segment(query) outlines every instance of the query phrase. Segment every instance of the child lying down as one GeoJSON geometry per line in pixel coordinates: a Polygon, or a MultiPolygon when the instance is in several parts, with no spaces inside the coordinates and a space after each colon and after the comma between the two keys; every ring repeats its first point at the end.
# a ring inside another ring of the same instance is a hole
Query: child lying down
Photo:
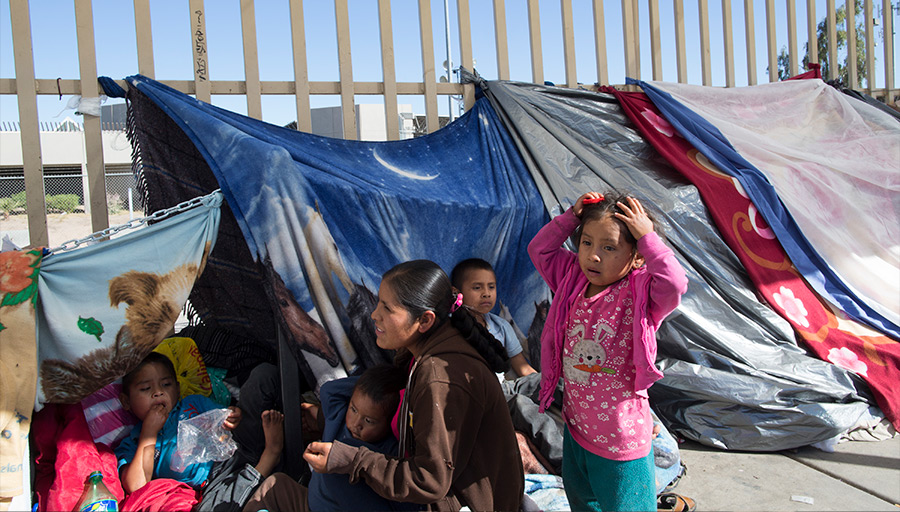
{"type": "Polygon", "coordinates": [[[203,493],[197,510],[240,510],[259,483],[272,473],[280,462],[284,443],[283,416],[271,399],[278,388],[277,371],[273,365],[264,364],[255,368],[242,388],[240,404],[228,408],[230,412],[224,421],[223,428],[232,432],[239,449],[226,461],[197,462],[180,469],[173,459],[177,453],[178,423],[221,406],[201,395],[189,395],[179,400],[180,390],[173,363],[163,354],[151,352],[135,369],[123,377],[120,399],[124,409],[131,411],[140,421],[116,449],[121,482],[126,493],[134,493],[153,479],[166,478],[185,483],[203,493]],[[258,435],[262,429],[263,439],[258,435]]]}

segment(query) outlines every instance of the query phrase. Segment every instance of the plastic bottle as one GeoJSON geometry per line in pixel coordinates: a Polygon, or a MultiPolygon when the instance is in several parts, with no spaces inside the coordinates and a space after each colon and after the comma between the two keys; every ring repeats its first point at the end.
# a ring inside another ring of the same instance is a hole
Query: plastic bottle
{"type": "Polygon", "coordinates": [[[110,492],[103,482],[103,476],[101,471],[95,471],[88,476],[83,493],[80,498],[74,512],[83,512],[118,511],[118,505],[116,497],[110,492]]]}

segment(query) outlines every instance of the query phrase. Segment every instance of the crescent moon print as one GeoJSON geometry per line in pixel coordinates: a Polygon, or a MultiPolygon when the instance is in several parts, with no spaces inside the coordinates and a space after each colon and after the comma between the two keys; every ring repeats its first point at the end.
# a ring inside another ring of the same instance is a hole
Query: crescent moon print
{"type": "Polygon", "coordinates": [[[373,148],[372,153],[374,159],[386,168],[395,173],[410,179],[426,181],[435,179],[440,174],[421,176],[412,172],[401,169],[394,165],[388,162],[378,155],[377,148],[373,148]]]}

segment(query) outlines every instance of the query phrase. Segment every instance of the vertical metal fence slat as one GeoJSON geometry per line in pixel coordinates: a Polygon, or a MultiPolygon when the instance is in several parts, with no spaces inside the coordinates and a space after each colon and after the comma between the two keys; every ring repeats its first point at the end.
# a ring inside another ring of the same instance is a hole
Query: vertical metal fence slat
{"type": "Polygon", "coordinates": [[[856,88],[858,83],[857,52],[856,26],[855,15],[855,0],[846,0],[846,27],[847,55],[851,57],[847,59],[848,81],[847,87],[856,88]]]}
{"type": "MultiPolygon", "coordinates": [[[[102,140],[100,116],[84,115],[84,128],[86,167],[88,179],[90,214],[93,233],[110,227],[106,201],[105,171],[102,147],[102,140]]],[[[75,0],[76,31],[77,35],[81,93],[82,101],[86,99],[94,100],[99,97],[99,88],[97,76],[92,8],[90,0],[75,0]]]]}
{"type": "Polygon", "coordinates": [[[508,39],[505,6],[504,0],[493,0],[494,25],[495,29],[495,39],[497,66],[497,76],[499,80],[508,80],[510,76],[509,65],[508,39]]]}
{"type": "Polygon", "coordinates": [[[578,85],[576,69],[574,29],[574,20],[571,0],[560,0],[562,29],[566,86],[570,88],[577,88],[578,85]]]}
{"type": "Polygon", "coordinates": [[[594,35],[596,56],[597,76],[598,84],[603,85],[609,85],[608,72],[607,51],[605,29],[605,24],[603,4],[603,0],[593,0],[593,13],[594,35]]]}
{"type": "Polygon", "coordinates": [[[527,7],[532,73],[532,81],[536,84],[544,84],[543,68],[542,45],[540,30],[540,10],[538,0],[527,0],[527,7]]]}
{"type": "Polygon", "coordinates": [[[815,0],[807,0],[807,34],[808,41],[807,45],[809,60],[810,63],[818,63],[818,41],[815,0]]]}
{"type": "Polygon", "coordinates": [[[209,65],[207,39],[205,24],[205,13],[203,0],[189,0],[190,22],[193,58],[195,96],[198,100],[211,103],[211,87],[209,77],[209,65]]]}
{"type": "Polygon", "coordinates": [[[155,78],[150,11],[149,0],[134,0],[134,7],[135,29],[137,51],[138,67],[138,72],[143,75],[149,78],[155,78]]]}
{"type": "Polygon", "coordinates": [[[687,73],[686,52],[684,18],[685,10],[684,12],[683,0],[674,0],[674,12],[675,34],[677,76],[678,83],[688,83],[687,73]]]}
{"type": "Polygon", "coordinates": [[[49,246],[49,239],[46,212],[39,125],[36,99],[37,93],[36,88],[32,47],[30,14],[28,0],[10,0],[10,14],[14,53],[19,120],[23,162],[23,168],[29,235],[29,243],[34,246],[49,246]]]}
{"type": "Polygon", "coordinates": [[[347,0],[334,0],[337,35],[340,85],[340,91],[342,111],[343,137],[348,140],[358,140],[357,128],[356,124],[354,87],[352,70],[351,47],[349,24],[349,16],[347,0]]]}
{"type": "Polygon", "coordinates": [[[303,5],[303,0],[290,0],[289,4],[291,27],[292,57],[294,74],[295,98],[297,117],[297,130],[305,132],[312,132],[311,122],[310,89],[308,73],[303,5]]]}
{"type": "Polygon", "coordinates": [[[390,0],[378,0],[380,41],[382,65],[383,92],[385,116],[385,127],[388,140],[399,140],[400,134],[397,89],[394,55],[393,37],[390,0]]]}
{"type": "Polygon", "coordinates": [[[865,26],[866,48],[866,68],[867,74],[866,78],[868,95],[874,96],[876,78],[875,69],[875,48],[874,44],[875,40],[874,34],[873,13],[873,9],[872,0],[865,0],[864,6],[865,26]]]}
{"type": "Polygon", "coordinates": [[[723,32],[724,57],[725,61],[725,83],[726,87],[735,87],[734,43],[733,38],[733,22],[731,4],[731,0],[722,0],[723,32]]]}
{"type": "Polygon", "coordinates": [[[744,0],[745,35],[748,78],[748,85],[757,85],[756,64],[755,31],[753,0],[744,0]]]}
{"type": "Polygon", "coordinates": [[[248,116],[262,121],[262,112],[258,56],[254,0],[240,0],[241,22],[243,49],[246,96],[248,116]]]}
{"type": "Polygon", "coordinates": [[[786,2],[787,10],[787,30],[788,44],[789,66],[789,76],[795,76],[798,74],[799,64],[801,57],[798,52],[796,21],[796,6],[794,0],[789,0],[786,2]]]}
{"type": "MultiPolygon", "coordinates": [[[[471,31],[471,20],[470,9],[468,0],[457,0],[458,33],[460,50],[461,65],[469,70],[473,70],[475,64],[473,54],[471,31]]],[[[463,103],[465,110],[469,110],[474,104],[475,99],[474,88],[474,84],[463,84],[463,103]]],[[[450,119],[454,118],[451,114],[450,119]]]]}
{"type": "Polygon", "coordinates": [[[637,65],[638,74],[640,74],[641,63],[640,34],[640,0],[634,0],[632,3],[632,22],[633,30],[635,35],[634,40],[634,51],[635,61],[637,65]]]}
{"type": "Polygon", "coordinates": [[[769,83],[778,81],[777,64],[776,20],[774,0],[765,0],[766,20],[767,47],[768,65],[769,83]]]}
{"type": "Polygon", "coordinates": [[[649,0],[649,8],[648,13],[650,30],[651,56],[651,60],[652,76],[653,80],[663,81],[661,58],[661,50],[660,18],[658,0],[649,0]]]}
{"type": "Polygon", "coordinates": [[[636,56],[636,42],[637,36],[634,18],[634,9],[632,3],[637,0],[622,0],[621,4],[623,29],[623,44],[626,76],[638,80],[640,79],[640,70],[639,63],[636,56]]]}
{"type": "Polygon", "coordinates": [[[429,134],[439,128],[439,121],[436,90],[436,79],[434,57],[433,31],[431,17],[431,8],[429,0],[418,0],[419,9],[420,41],[422,56],[423,72],[422,76],[424,89],[424,98],[426,114],[426,129],[429,134]]]}
{"type": "Polygon", "coordinates": [[[826,28],[827,32],[827,56],[828,72],[825,78],[828,80],[833,80],[837,78],[838,65],[837,48],[837,38],[835,0],[826,0],[827,18],[826,28]]]}
{"type": "Polygon", "coordinates": [[[708,0],[698,0],[698,9],[700,29],[701,70],[702,74],[702,84],[706,86],[712,85],[711,66],[711,56],[709,32],[709,17],[708,0]]]}
{"type": "Polygon", "coordinates": [[[894,91],[894,50],[893,45],[894,41],[893,32],[893,9],[891,0],[883,0],[882,7],[882,21],[884,41],[885,83],[885,103],[892,104],[894,91]]]}

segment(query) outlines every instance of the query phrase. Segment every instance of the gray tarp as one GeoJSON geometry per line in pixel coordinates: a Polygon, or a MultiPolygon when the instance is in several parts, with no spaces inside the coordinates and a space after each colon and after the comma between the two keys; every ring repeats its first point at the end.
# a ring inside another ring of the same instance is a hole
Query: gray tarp
{"type": "Polygon", "coordinates": [[[816,358],[798,345],[790,325],[757,299],[754,288],[741,263],[720,237],[695,187],[678,174],[636,131],[612,95],[514,82],[479,82],[516,141],[551,216],[559,214],[586,191],[625,190],[653,206],[666,237],[687,272],[690,284],[681,306],[666,320],[658,333],[659,364],[666,376],[650,389],[651,404],[671,429],[683,436],[711,446],[735,450],[772,451],[798,447],[829,439],[853,427],[873,402],[866,384],[852,373],[816,358]]]}

